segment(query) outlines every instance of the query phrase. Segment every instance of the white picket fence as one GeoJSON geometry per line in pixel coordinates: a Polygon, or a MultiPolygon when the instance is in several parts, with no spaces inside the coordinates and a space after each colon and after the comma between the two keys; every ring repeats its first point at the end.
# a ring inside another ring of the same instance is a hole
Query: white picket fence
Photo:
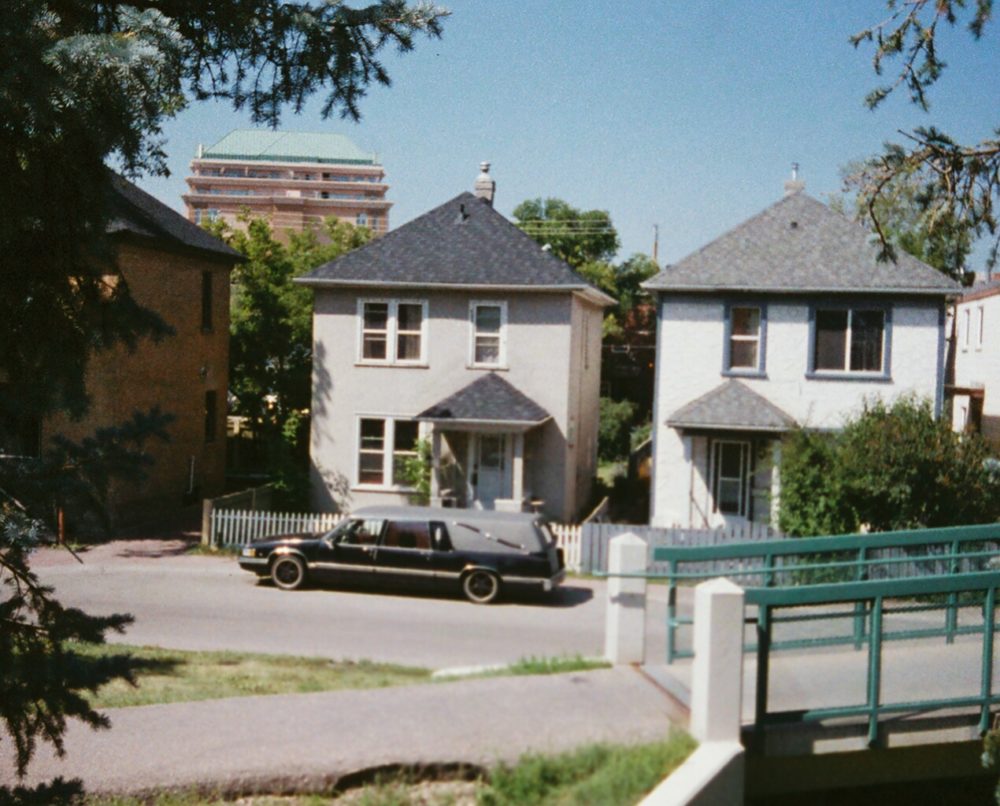
{"type": "Polygon", "coordinates": [[[291,513],[247,510],[215,510],[210,513],[210,541],[212,546],[237,547],[246,545],[253,541],[271,536],[304,532],[312,533],[328,531],[343,519],[344,515],[337,513],[291,513]]]}
{"type": "MultiPolygon", "coordinates": [[[[743,528],[709,529],[655,528],[646,526],[596,523],[590,522],[580,525],[551,523],[550,527],[557,544],[563,550],[566,567],[573,572],[603,572],[607,570],[609,540],[616,536],[628,532],[635,533],[647,542],[652,560],[652,551],[656,546],[669,545],[700,546],[780,538],[769,527],[753,524],[743,528]]],[[[330,513],[285,513],[264,511],[213,509],[209,517],[209,533],[211,546],[240,547],[259,539],[280,534],[325,532],[332,529],[345,515],[330,513]]],[[[667,571],[657,567],[650,562],[651,571],[667,571]]]]}

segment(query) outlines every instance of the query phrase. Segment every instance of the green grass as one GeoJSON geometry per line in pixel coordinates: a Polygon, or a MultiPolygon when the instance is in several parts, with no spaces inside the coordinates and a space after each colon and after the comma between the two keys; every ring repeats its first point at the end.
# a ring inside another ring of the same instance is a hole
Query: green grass
{"type": "Polygon", "coordinates": [[[556,756],[527,755],[514,766],[500,766],[490,774],[489,781],[478,794],[479,806],[567,806],[581,804],[592,806],[617,806],[636,803],[688,757],[696,745],[688,735],[677,732],[663,742],[633,746],[594,745],[556,756]]]}
{"type": "Polygon", "coordinates": [[[605,660],[584,658],[578,654],[574,656],[562,656],[549,658],[529,656],[521,659],[515,663],[489,676],[506,675],[516,676],[521,675],[556,674],[610,668],[611,664],[605,660]]]}
{"type": "MultiPolygon", "coordinates": [[[[477,806],[626,806],[639,801],[687,758],[697,745],[688,735],[678,731],[661,742],[638,745],[592,745],[555,756],[526,755],[513,765],[500,765],[489,772],[485,779],[475,783],[474,795],[477,806]]],[[[340,796],[309,794],[283,798],[260,796],[241,798],[237,801],[187,794],[162,793],[151,798],[87,798],[87,806],[221,806],[237,802],[242,806],[327,806],[343,803],[353,806],[451,806],[468,801],[467,789],[459,796],[445,784],[439,789],[430,789],[405,774],[348,792],[340,796]]]]}
{"type": "MultiPolygon", "coordinates": [[[[329,659],[223,651],[188,651],[118,644],[75,644],[74,649],[81,655],[92,658],[130,655],[138,686],[134,687],[123,681],[115,681],[104,686],[89,698],[95,708],[110,708],[246,696],[374,688],[432,682],[431,671],[427,669],[366,661],[334,661],[329,659]]],[[[528,657],[506,667],[473,676],[482,677],[571,673],[611,667],[606,661],[578,656],[528,657]]],[[[455,681],[455,677],[446,677],[435,682],[455,681]]]]}
{"type": "Polygon", "coordinates": [[[81,654],[92,658],[126,654],[133,658],[138,687],[134,687],[123,681],[115,681],[104,686],[89,699],[95,708],[108,708],[232,697],[381,687],[429,682],[431,672],[426,669],[365,661],[332,661],[328,659],[218,651],[205,652],[174,650],[116,644],[110,645],[77,644],[74,648],[81,654]]]}

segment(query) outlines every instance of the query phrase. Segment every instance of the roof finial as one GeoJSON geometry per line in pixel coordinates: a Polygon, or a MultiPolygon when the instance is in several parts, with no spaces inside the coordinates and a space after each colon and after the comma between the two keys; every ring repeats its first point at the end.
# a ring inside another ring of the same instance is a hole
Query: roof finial
{"type": "Polygon", "coordinates": [[[804,191],[805,183],[798,179],[799,167],[799,162],[792,162],[792,168],[791,179],[785,181],[784,185],[785,197],[804,191]]]}

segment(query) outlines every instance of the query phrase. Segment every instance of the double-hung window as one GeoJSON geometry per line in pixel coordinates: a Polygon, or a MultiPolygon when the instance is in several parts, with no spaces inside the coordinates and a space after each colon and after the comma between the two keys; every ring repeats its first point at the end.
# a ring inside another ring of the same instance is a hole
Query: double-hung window
{"type": "Polygon", "coordinates": [[[410,484],[405,475],[405,467],[408,459],[414,459],[418,456],[419,423],[409,419],[386,417],[361,417],[359,421],[357,475],[357,481],[360,485],[390,488],[408,488],[410,484]]]}
{"type": "Polygon", "coordinates": [[[723,369],[724,374],[745,375],[763,375],[765,367],[765,357],[766,307],[758,304],[733,304],[726,307],[726,330],[723,369]]]}
{"type": "Polygon", "coordinates": [[[359,346],[359,363],[417,365],[426,364],[427,302],[418,300],[360,300],[358,318],[360,323],[359,346]]]}
{"type": "Polygon", "coordinates": [[[507,311],[506,302],[491,302],[477,301],[470,304],[471,339],[470,344],[470,365],[476,367],[506,367],[506,333],[507,311]]]}
{"type": "Polygon", "coordinates": [[[887,309],[859,308],[820,308],[815,311],[815,324],[812,351],[812,370],[817,373],[854,373],[887,374],[886,336],[888,313],[887,309]]]}

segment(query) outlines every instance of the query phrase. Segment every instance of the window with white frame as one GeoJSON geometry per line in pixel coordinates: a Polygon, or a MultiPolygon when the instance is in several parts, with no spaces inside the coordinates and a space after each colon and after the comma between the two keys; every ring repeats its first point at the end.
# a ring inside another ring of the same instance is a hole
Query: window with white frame
{"type": "Polygon", "coordinates": [[[750,443],[743,441],[715,441],[713,445],[713,510],[721,514],[747,517],[748,511],[750,468],[750,443]]]}
{"type": "Polygon", "coordinates": [[[881,372],[884,368],[884,349],[886,313],[883,309],[862,309],[845,308],[841,309],[818,309],[815,315],[815,331],[813,349],[813,364],[815,371],[868,372],[881,372]]]}
{"type": "Polygon", "coordinates": [[[975,349],[981,350],[983,346],[984,336],[984,305],[978,305],[976,311],[975,349]]]}
{"type": "Polygon", "coordinates": [[[420,424],[415,420],[387,417],[361,417],[359,420],[357,482],[361,485],[394,488],[408,488],[409,484],[405,477],[405,467],[408,459],[415,459],[418,454],[418,442],[420,435],[420,424]]]}
{"type": "Polygon", "coordinates": [[[506,365],[506,331],[507,311],[506,302],[471,302],[470,307],[471,339],[470,348],[470,365],[478,367],[502,367],[506,365]]]}
{"type": "Polygon", "coordinates": [[[762,329],[762,311],[760,306],[741,306],[730,306],[728,326],[729,335],[728,370],[754,372],[762,369],[761,335],[762,329]]]}
{"type": "Polygon", "coordinates": [[[961,338],[962,350],[968,350],[971,339],[971,310],[967,308],[962,311],[961,326],[962,330],[961,338]]]}
{"type": "Polygon", "coordinates": [[[362,363],[395,364],[426,364],[426,342],[427,302],[418,300],[360,300],[358,317],[360,325],[358,361],[362,363]]]}

